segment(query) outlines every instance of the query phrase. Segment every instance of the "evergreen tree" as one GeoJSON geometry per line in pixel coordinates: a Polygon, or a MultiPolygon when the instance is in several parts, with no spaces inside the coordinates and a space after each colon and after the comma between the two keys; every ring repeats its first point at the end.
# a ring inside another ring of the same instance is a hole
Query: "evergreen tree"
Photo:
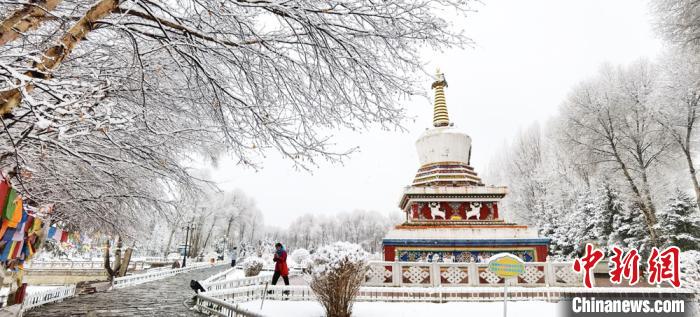
{"type": "MultiPolygon", "coordinates": [[[[595,203],[590,192],[586,191],[578,196],[572,208],[572,212],[559,212],[555,219],[547,221],[547,223],[539,227],[547,230],[541,230],[540,235],[552,238],[550,246],[550,252],[555,258],[562,259],[569,259],[580,254],[585,246],[588,242],[597,242],[595,231],[595,220],[598,208],[595,203]]],[[[546,210],[552,210],[549,212],[542,212],[542,215],[547,214],[553,214],[557,209],[547,202],[542,202],[540,206],[547,206],[546,210]]],[[[537,221],[542,221],[547,218],[542,217],[537,221]]]]}
{"type": "Polygon", "coordinates": [[[664,247],[671,246],[678,246],[682,251],[691,250],[700,250],[700,216],[698,213],[697,203],[687,194],[677,189],[675,194],[669,201],[665,209],[659,212],[658,217],[658,224],[655,226],[659,233],[660,242],[662,242],[664,247]]]}
{"type": "Polygon", "coordinates": [[[598,201],[599,207],[597,208],[594,220],[594,227],[593,231],[600,246],[608,252],[613,241],[611,239],[617,229],[616,226],[616,219],[619,219],[625,212],[623,204],[619,193],[609,182],[605,181],[598,190],[598,201]]]}
{"type": "Polygon", "coordinates": [[[626,212],[613,216],[613,227],[615,228],[609,240],[612,245],[616,245],[623,248],[636,248],[644,258],[649,254],[651,246],[648,231],[645,224],[645,219],[638,205],[632,204],[626,212]]]}
{"type": "Polygon", "coordinates": [[[575,249],[574,250],[576,254],[581,254],[584,250],[585,244],[590,242],[597,243],[596,227],[598,214],[600,214],[599,209],[594,200],[590,191],[586,190],[584,193],[580,194],[574,206],[574,211],[569,222],[571,226],[569,232],[569,236],[572,240],[575,249]]]}

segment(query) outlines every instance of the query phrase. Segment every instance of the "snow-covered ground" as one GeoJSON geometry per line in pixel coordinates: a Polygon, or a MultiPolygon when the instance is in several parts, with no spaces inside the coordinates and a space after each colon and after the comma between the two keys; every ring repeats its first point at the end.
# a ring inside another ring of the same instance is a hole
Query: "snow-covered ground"
{"type": "Polygon", "coordinates": [[[235,269],[235,270],[230,271],[226,276],[225,280],[237,279],[244,278],[245,276],[245,274],[243,270],[239,269],[235,269]]]}
{"type": "MultiPolygon", "coordinates": [[[[359,317],[402,316],[406,317],[474,315],[483,316],[503,316],[503,302],[465,302],[431,303],[380,302],[356,302],[353,307],[353,317],[359,317]]],[[[288,317],[319,317],[324,315],[324,310],[318,302],[286,301],[277,301],[265,300],[262,311],[260,308],[261,302],[257,300],[249,302],[241,303],[239,307],[271,317],[279,316],[288,317]]],[[[554,303],[531,301],[521,301],[519,302],[508,302],[508,315],[522,317],[553,317],[558,316],[558,304],[554,303]]]]}

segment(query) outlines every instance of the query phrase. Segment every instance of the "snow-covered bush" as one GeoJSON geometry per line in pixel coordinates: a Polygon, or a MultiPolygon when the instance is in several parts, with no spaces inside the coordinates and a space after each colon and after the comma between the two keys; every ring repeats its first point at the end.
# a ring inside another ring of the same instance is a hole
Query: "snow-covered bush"
{"type": "Polygon", "coordinates": [[[294,250],[291,255],[291,257],[292,261],[302,268],[306,268],[309,266],[310,262],[310,254],[308,250],[301,248],[294,250]]]}
{"type": "Polygon", "coordinates": [[[659,235],[659,238],[664,247],[671,246],[676,246],[683,250],[697,250],[700,246],[700,215],[696,204],[693,197],[678,189],[675,194],[669,201],[665,209],[660,210],[657,214],[658,221],[655,227],[659,235]]]}
{"type": "Polygon", "coordinates": [[[351,317],[352,303],[364,279],[367,268],[367,262],[368,254],[359,245],[346,242],[337,242],[331,245],[324,246],[311,256],[312,264],[310,278],[310,287],[315,293],[321,305],[325,308],[327,317],[351,317]]]}
{"type": "Polygon", "coordinates": [[[695,292],[700,292],[700,251],[692,250],[690,251],[686,251],[681,253],[680,258],[681,284],[683,288],[691,289],[697,291],[695,292]]]}
{"type": "Polygon", "coordinates": [[[262,258],[258,257],[247,257],[243,262],[242,267],[243,265],[244,272],[246,277],[255,276],[257,276],[262,270],[265,263],[265,262],[262,258]]]}
{"type": "MultiPolygon", "coordinates": [[[[700,305],[697,300],[700,298],[700,277],[700,251],[690,250],[690,251],[681,252],[680,259],[681,287],[693,290],[696,292],[695,315],[700,317],[700,305]]],[[[689,315],[693,315],[692,311],[689,315]]]]}

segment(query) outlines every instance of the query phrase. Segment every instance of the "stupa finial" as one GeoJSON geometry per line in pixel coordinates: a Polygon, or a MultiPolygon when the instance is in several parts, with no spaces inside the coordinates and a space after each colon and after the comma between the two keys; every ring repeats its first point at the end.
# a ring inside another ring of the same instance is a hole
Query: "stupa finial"
{"type": "Polygon", "coordinates": [[[433,123],[434,127],[441,127],[449,125],[449,120],[444,91],[444,87],[447,87],[447,83],[443,74],[438,67],[436,70],[436,80],[432,84],[431,88],[435,89],[434,110],[434,114],[433,123]]]}

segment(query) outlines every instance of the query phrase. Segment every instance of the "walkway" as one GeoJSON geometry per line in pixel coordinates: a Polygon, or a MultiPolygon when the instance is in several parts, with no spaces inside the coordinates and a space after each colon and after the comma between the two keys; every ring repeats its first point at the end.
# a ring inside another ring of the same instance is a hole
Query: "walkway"
{"type": "Polygon", "coordinates": [[[54,316],[202,316],[187,309],[194,304],[190,301],[194,293],[189,286],[190,279],[203,280],[212,275],[226,269],[226,265],[212,268],[201,269],[160,280],[111,291],[80,296],[65,301],[61,303],[48,304],[27,312],[23,315],[27,317],[54,316]],[[187,306],[182,303],[186,301],[187,306]]]}

